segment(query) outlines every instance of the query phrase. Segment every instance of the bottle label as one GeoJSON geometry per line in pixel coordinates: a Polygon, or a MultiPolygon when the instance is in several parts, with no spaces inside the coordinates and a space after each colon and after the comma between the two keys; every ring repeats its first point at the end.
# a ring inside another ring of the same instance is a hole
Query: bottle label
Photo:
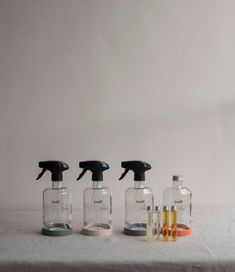
{"type": "Polygon", "coordinates": [[[52,200],[51,203],[54,204],[60,204],[60,200],[52,200]]]}
{"type": "Polygon", "coordinates": [[[174,203],[177,204],[182,204],[183,202],[183,200],[174,200],[174,203]]]}
{"type": "Polygon", "coordinates": [[[136,203],[145,203],[145,200],[136,200],[136,203]]]}
{"type": "Polygon", "coordinates": [[[94,204],[102,204],[104,202],[101,200],[94,200],[94,204]]]}

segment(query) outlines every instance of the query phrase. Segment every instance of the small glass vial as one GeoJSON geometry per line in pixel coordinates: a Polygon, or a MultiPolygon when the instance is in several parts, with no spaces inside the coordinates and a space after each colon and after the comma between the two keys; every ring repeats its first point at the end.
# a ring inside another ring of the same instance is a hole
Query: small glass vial
{"type": "Polygon", "coordinates": [[[153,230],[154,240],[158,241],[159,239],[160,241],[161,229],[161,210],[160,206],[155,206],[154,215],[153,223],[154,227],[153,225],[153,230]]]}
{"type": "Polygon", "coordinates": [[[151,206],[147,206],[147,217],[146,232],[146,239],[147,241],[151,241],[153,238],[153,214],[151,208],[151,206]]]}
{"type": "Polygon", "coordinates": [[[177,239],[177,210],[176,206],[171,206],[170,213],[169,224],[170,236],[170,240],[172,241],[176,241],[177,239]]]}
{"type": "Polygon", "coordinates": [[[162,241],[168,241],[169,224],[169,207],[167,206],[163,206],[162,215],[162,241]]]}

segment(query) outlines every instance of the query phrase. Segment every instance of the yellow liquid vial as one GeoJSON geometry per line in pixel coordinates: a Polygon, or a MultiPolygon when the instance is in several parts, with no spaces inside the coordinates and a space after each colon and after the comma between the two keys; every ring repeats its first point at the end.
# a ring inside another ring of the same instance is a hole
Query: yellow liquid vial
{"type": "Polygon", "coordinates": [[[167,206],[163,206],[162,217],[162,241],[168,241],[168,237],[169,225],[169,208],[167,206]]]}
{"type": "Polygon", "coordinates": [[[177,239],[177,215],[176,206],[171,206],[170,215],[170,240],[172,241],[176,241],[177,239]]]}

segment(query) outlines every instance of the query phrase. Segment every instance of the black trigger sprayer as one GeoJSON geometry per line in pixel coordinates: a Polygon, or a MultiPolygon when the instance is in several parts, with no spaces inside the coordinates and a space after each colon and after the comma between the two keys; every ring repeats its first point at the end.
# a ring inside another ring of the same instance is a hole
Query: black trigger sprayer
{"type": "Polygon", "coordinates": [[[103,181],[103,171],[107,170],[109,169],[109,165],[106,163],[102,161],[82,161],[84,162],[80,162],[79,165],[80,168],[83,168],[83,170],[77,179],[78,180],[80,180],[89,169],[92,173],[92,181],[103,181]]]}
{"type": "Polygon", "coordinates": [[[119,179],[120,180],[122,180],[126,175],[129,171],[130,170],[132,170],[134,173],[134,180],[137,181],[145,181],[145,172],[151,169],[151,165],[146,162],[142,161],[123,161],[121,164],[122,168],[125,168],[125,170],[124,172],[119,179]]]}
{"type": "Polygon", "coordinates": [[[65,162],[59,161],[40,161],[39,163],[39,167],[42,168],[42,171],[36,179],[37,180],[39,180],[43,175],[46,171],[46,170],[50,171],[52,175],[51,177],[51,181],[62,181],[63,179],[63,177],[62,172],[69,169],[69,167],[65,162]]]}

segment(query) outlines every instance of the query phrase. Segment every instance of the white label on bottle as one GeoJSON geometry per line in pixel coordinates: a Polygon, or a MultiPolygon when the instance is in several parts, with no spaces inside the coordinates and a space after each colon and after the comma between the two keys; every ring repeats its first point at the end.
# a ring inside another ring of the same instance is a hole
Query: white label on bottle
{"type": "Polygon", "coordinates": [[[180,204],[183,203],[183,200],[174,200],[175,205],[176,204],[180,204]]]}
{"type": "Polygon", "coordinates": [[[101,200],[96,200],[98,201],[94,200],[94,204],[102,204],[104,202],[101,200]]]}
{"type": "Polygon", "coordinates": [[[145,200],[136,200],[136,203],[145,203],[145,200]]]}
{"type": "Polygon", "coordinates": [[[56,201],[52,200],[51,203],[54,204],[60,204],[60,200],[54,200],[56,201]]]}

